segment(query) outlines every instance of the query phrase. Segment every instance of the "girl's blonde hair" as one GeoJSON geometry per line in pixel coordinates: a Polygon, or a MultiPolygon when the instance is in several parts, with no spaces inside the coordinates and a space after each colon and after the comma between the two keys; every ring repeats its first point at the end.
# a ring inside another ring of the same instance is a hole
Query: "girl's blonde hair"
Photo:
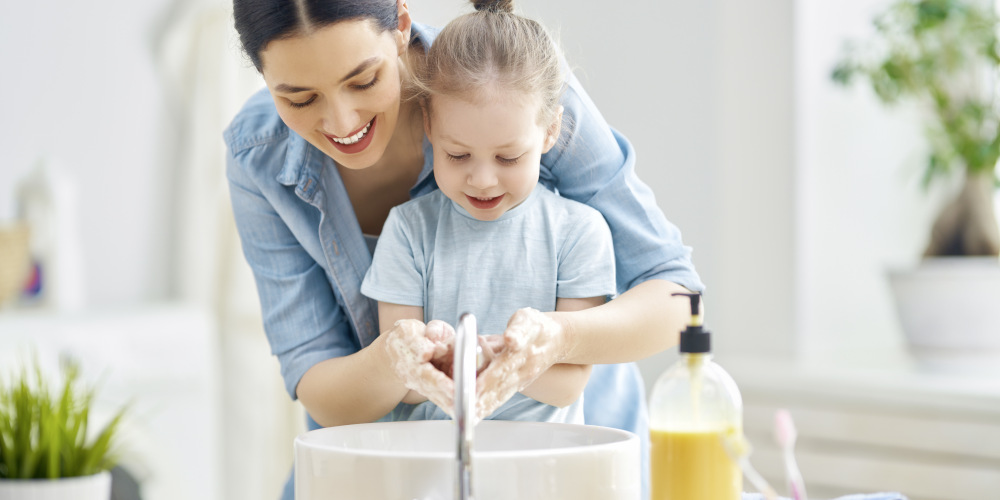
{"type": "Polygon", "coordinates": [[[513,13],[513,0],[472,0],[477,11],[462,16],[450,22],[437,36],[427,54],[426,60],[414,70],[413,81],[415,94],[429,114],[431,101],[434,95],[458,96],[476,99],[505,95],[510,92],[537,96],[541,105],[538,118],[540,124],[548,123],[557,116],[564,83],[560,53],[551,37],[540,23],[513,13]]]}

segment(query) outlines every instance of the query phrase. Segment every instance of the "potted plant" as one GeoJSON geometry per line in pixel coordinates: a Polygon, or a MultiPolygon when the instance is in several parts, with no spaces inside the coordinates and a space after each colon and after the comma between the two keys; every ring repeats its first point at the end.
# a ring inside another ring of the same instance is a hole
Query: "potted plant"
{"type": "Polygon", "coordinates": [[[25,366],[10,380],[0,384],[0,498],[46,500],[66,499],[83,500],[108,500],[111,495],[111,469],[115,464],[116,435],[125,409],[120,409],[106,424],[95,431],[92,421],[94,390],[83,386],[79,380],[80,372],[77,363],[67,360],[62,363],[63,381],[58,387],[52,387],[36,361],[34,370],[25,366]]]}
{"type": "Polygon", "coordinates": [[[997,16],[990,1],[970,0],[897,0],[874,19],[875,37],[865,43],[849,45],[831,73],[834,81],[847,86],[859,78],[866,80],[881,103],[889,105],[906,100],[921,104],[929,150],[922,180],[925,190],[932,184],[961,177],[961,188],[939,213],[929,233],[929,241],[916,269],[890,272],[890,282],[905,335],[917,349],[1000,350],[1000,323],[994,309],[1000,301],[1000,232],[997,222],[994,193],[998,185],[996,173],[1000,149],[1000,104],[998,100],[1000,65],[997,16]]]}

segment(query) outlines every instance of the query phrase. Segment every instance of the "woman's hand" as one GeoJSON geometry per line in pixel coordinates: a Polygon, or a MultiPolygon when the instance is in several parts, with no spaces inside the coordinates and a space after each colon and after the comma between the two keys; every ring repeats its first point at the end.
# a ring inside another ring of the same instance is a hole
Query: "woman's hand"
{"type": "Polygon", "coordinates": [[[413,392],[424,396],[450,415],[453,414],[454,398],[454,381],[447,375],[451,373],[450,365],[453,359],[454,331],[451,326],[441,321],[432,321],[426,325],[419,320],[405,319],[396,322],[391,330],[386,332],[386,347],[393,370],[411,392],[404,397],[403,402],[414,404],[421,401],[413,392]]]}
{"type": "Polygon", "coordinates": [[[569,341],[562,326],[547,315],[531,308],[522,308],[512,316],[503,335],[503,346],[494,346],[494,351],[498,351],[477,379],[477,418],[482,419],[489,415],[514,395],[529,385],[540,375],[562,359],[567,351],[569,341]]]}

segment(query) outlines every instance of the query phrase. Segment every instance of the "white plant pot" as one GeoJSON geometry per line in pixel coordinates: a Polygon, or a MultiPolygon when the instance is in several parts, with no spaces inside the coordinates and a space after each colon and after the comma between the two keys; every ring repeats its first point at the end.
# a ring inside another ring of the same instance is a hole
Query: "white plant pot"
{"type": "Polygon", "coordinates": [[[111,496],[111,474],[107,471],[89,476],[65,478],[52,480],[44,479],[0,479],[0,500],[109,500],[111,496]]]}
{"type": "Polygon", "coordinates": [[[938,354],[1000,354],[1000,260],[990,257],[938,257],[925,259],[914,269],[889,272],[889,279],[902,329],[911,348],[917,353],[938,354]]]}

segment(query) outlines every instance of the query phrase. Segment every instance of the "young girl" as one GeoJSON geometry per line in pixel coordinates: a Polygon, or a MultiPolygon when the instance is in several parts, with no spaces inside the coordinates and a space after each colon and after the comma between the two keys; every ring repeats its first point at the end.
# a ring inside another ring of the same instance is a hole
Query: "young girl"
{"type": "MultiPolygon", "coordinates": [[[[477,11],[450,22],[438,36],[414,82],[419,87],[426,135],[434,152],[433,172],[440,190],[393,208],[385,223],[361,292],[378,301],[379,323],[388,332],[399,320],[442,321],[455,324],[463,311],[475,314],[480,333],[502,334],[513,313],[527,306],[541,311],[573,311],[601,305],[615,293],[614,256],[610,231],[600,213],[584,204],[560,197],[538,183],[541,157],[555,145],[561,132],[563,76],[556,46],[539,23],[513,14],[510,0],[477,3],[477,11]]],[[[585,423],[580,398],[591,370],[588,365],[556,364],[518,393],[480,401],[479,418],[585,423]]],[[[442,419],[451,413],[451,400],[446,395],[454,391],[449,379],[440,375],[430,380],[403,373],[407,387],[416,390],[390,414],[393,420],[442,419]]]]}

